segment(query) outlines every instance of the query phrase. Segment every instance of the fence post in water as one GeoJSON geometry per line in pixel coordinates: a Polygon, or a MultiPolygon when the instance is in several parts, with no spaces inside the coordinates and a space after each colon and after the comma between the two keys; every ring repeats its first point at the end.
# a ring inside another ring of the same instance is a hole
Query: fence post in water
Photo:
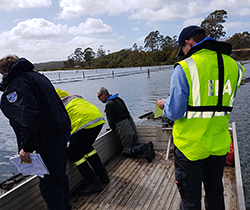
{"type": "Polygon", "coordinates": [[[85,75],[83,70],[82,72],[83,76],[83,79],[85,79],[85,75]]]}
{"type": "Polygon", "coordinates": [[[113,79],[114,77],[114,71],[112,71],[113,79]]]}
{"type": "Polygon", "coordinates": [[[150,76],[150,70],[148,68],[148,79],[150,76]]]}
{"type": "Polygon", "coordinates": [[[60,80],[60,71],[58,74],[60,80]]]}

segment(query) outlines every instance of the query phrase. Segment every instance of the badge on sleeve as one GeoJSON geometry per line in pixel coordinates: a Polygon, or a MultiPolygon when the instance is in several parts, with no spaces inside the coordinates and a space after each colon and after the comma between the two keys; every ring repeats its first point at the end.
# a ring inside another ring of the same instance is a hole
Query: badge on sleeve
{"type": "Polygon", "coordinates": [[[10,103],[14,103],[17,99],[17,94],[15,91],[11,93],[6,96],[8,100],[10,103]]]}

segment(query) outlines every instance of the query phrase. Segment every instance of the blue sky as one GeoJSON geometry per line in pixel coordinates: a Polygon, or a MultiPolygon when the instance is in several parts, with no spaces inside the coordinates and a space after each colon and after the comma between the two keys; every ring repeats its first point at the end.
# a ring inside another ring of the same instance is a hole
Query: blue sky
{"type": "Polygon", "coordinates": [[[164,36],[178,36],[183,27],[190,25],[200,25],[203,20],[213,11],[223,9],[227,11],[229,17],[223,25],[227,38],[236,33],[241,33],[245,31],[250,32],[250,0],[195,0],[191,1],[181,0],[87,0],[0,0],[0,56],[1,58],[9,54],[15,54],[20,57],[24,57],[34,63],[67,60],[67,57],[77,48],[84,48],[91,47],[95,53],[101,45],[106,52],[115,52],[125,48],[131,48],[136,42],[138,46],[144,46],[144,38],[151,32],[157,30],[164,36]]]}

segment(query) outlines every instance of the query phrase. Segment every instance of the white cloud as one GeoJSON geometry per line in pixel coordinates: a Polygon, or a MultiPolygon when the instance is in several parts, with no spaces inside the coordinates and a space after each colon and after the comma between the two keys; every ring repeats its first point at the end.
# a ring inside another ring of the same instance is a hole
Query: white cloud
{"type": "Polygon", "coordinates": [[[144,43],[144,41],[146,37],[147,36],[143,36],[139,38],[136,40],[138,43],[144,43]]]}
{"type": "Polygon", "coordinates": [[[52,0],[0,0],[0,9],[7,10],[18,9],[31,8],[48,7],[52,5],[52,0]]]}
{"type": "Polygon", "coordinates": [[[223,24],[225,31],[226,31],[232,28],[235,29],[245,29],[245,31],[248,31],[250,28],[250,23],[248,22],[242,22],[239,21],[235,22],[225,23],[223,24]]]}
{"type": "Polygon", "coordinates": [[[65,25],[57,24],[57,25],[42,18],[34,18],[32,19],[27,19],[29,20],[19,22],[16,27],[15,27],[10,31],[10,35],[11,35],[25,39],[33,38],[37,39],[38,38],[52,37],[57,36],[55,37],[61,36],[67,33],[67,26],[65,25]]]}
{"type": "MultiPolygon", "coordinates": [[[[0,58],[8,54],[16,54],[21,57],[26,57],[33,62],[42,62],[58,60],[66,60],[68,55],[70,55],[76,48],[80,47],[84,49],[90,47],[96,51],[100,45],[104,45],[108,47],[109,50],[118,50],[119,46],[115,39],[97,39],[92,36],[79,36],[73,37],[69,32],[72,28],[68,29],[67,25],[55,24],[46,20],[42,18],[35,18],[20,22],[9,31],[5,31],[0,34],[0,58]]],[[[92,19],[90,26],[95,26],[94,29],[102,26],[106,26],[106,31],[109,32],[111,31],[110,27],[103,24],[101,20],[96,19],[92,19]]],[[[90,28],[88,30],[88,35],[95,32],[90,28]]],[[[86,21],[83,29],[87,29],[88,21],[86,21]]],[[[80,29],[81,24],[75,28],[80,29]]],[[[99,33],[103,33],[105,31],[100,30],[99,33]]]]}
{"type": "Polygon", "coordinates": [[[119,36],[118,39],[125,39],[127,38],[123,35],[121,36],[119,36]]]}
{"type": "Polygon", "coordinates": [[[184,26],[182,27],[185,27],[191,25],[195,25],[200,26],[202,22],[204,19],[205,18],[190,18],[192,19],[188,19],[184,21],[182,25],[184,26]]]}
{"type": "Polygon", "coordinates": [[[231,14],[238,15],[250,15],[250,1],[228,0],[220,1],[222,0],[195,0],[191,1],[181,0],[176,1],[164,0],[154,0],[156,1],[148,0],[87,0],[83,1],[79,0],[60,0],[60,6],[62,10],[60,14],[59,13],[59,18],[64,19],[69,19],[73,17],[77,17],[83,15],[98,15],[100,14],[117,15],[124,13],[128,13],[132,19],[145,20],[150,21],[148,22],[165,21],[179,19],[193,18],[194,16],[208,14],[216,10],[223,9],[231,14]]]}
{"type": "Polygon", "coordinates": [[[132,31],[138,31],[140,29],[138,27],[134,27],[133,26],[132,31]]]}
{"type": "Polygon", "coordinates": [[[79,26],[75,26],[70,28],[68,31],[68,33],[76,35],[81,35],[81,34],[93,36],[98,36],[107,35],[111,33],[112,32],[112,28],[108,25],[104,23],[103,22],[101,19],[89,18],[84,22],[86,23],[80,23],[79,26]]]}
{"type": "Polygon", "coordinates": [[[153,9],[165,4],[172,1],[168,0],[153,0],[155,1],[149,0],[83,0],[85,1],[77,0],[60,0],[59,4],[62,9],[62,10],[59,16],[60,19],[69,19],[73,17],[77,17],[83,15],[105,14],[112,15],[117,15],[125,12],[129,12],[147,7],[153,9]]]}

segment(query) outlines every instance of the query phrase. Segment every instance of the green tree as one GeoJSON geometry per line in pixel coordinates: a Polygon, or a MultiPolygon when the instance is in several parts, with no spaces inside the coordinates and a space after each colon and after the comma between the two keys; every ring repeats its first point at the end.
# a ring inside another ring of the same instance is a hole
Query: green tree
{"type": "Polygon", "coordinates": [[[223,29],[224,27],[220,24],[225,22],[225,18],[227,18],[227,12],[224,10],[215,10],[215,11],[211,13],[202,21],[201,26],[201,27],[205,29],[207,33],[207,36],[215,39],[219,39],[220,37],[224,37],[226,33],[223,29]]]}
{"type": "Polygon", "coordinates": [[[72,53],[70,59],[74,60],[76,62],[80,62],[84,60],[83,51],[82,53],[82,48],[76,48],[73,54],[72,53]]]}
{"type": "Polygon", "coordinates": [[[106,55],[105,52],[104,48],[103,50],[103,45],[101,45],[98,49],[96,55],[97,58],[99,58],[106,55]]]}
{"type": "Polygon", "coordinates": [[[136,43],[134,43],[133,47],[134,51],[138,51],[138,47],[136,43]]]}
{"type": "Polygon", "coordinates": [[[75,63],[73,59],[68,58],[68,60],[63,62],[64,66],[64,67],[69,68],[71,68],[75,66],[75,63]]]}
{"type": "Polygon", "coordinates": [[[94,58],[95,54],[92,49],[92,48],[89,47],[85,49],[83,53],[84,55],[84,60],[89,64],[87,65],[91,66],[91,60],[94,58]]]}
{"type": "Polygon", "coordinates": [[[231,44],[233,49],[239,49],[246,48],[250,48],[250,33],[246,31],[242,33],[235,33],[232,37],[227,40],[227,42],[231,44]]]}
{"type": "Polygon", "coordinates": [[[149,49],[148,51],[154,52],[158,51],[163,43],[164,38],[163,35],[160,34],[158,30],[154,31],[153,31],[145,38],[144,43],[145,43],[144,47],[145,49],[149,49]]]}
{"type": "Polygon", "coordinates": [[[167,36],[165,37],[161,46],[161,49],[166,52],[170,50],[173,51],[173,50],[178,48],[178,44],[177,37],[176,35],[172,38],[169,36],[167,36]]]}

